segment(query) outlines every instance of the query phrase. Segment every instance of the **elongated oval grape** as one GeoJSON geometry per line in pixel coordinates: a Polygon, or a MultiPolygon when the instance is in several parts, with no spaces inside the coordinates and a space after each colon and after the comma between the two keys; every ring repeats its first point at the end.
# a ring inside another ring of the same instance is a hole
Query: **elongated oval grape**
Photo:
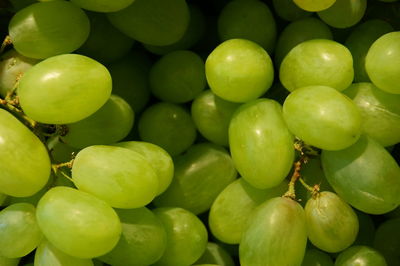
{"type": "Polygon", "coordinates": [[[293,141],[293,137],[289,131],[283,119],[281,106],[277,102],[267,99],[260,99],[248,103],[242,106],[237,110],[232,118],[229,128],[229,141],[232,158],[239,173],[245,180],[255,187],[262,189],[274,187],[281,183],[290,171],[294,157],[293,141]]]}
{"type": "Polygon", "coordinates": [[[306,250],[304,258],[302,262],[301,266],[332,266],[334,265],[332,259],[328,254],[321,251],[317,249],[313,248],[314,249],[310,249],[306,250]]]}
{"type": "Polygon", "coordinates": [[[255,209],[251,216],[248,223],[239,246],[239,255],[241,266],[249,266],[262,265],[266,266],[287,265],[300,266],[305,253],[307,238],[304,209],[296,202],[288,198],[282,197],[277,197],[267,201],[255,209]]]}
{"type": "Polygon", "coordinates": [[[206,248],[208,236],[206,228],[199,218],[190,212],[181,208],[158,208],[153,210],[157,217],[160,219],[163,224],[167,234],[167,245],[165,251],[160,259],[153,265],[158,266],[167,266],[190,265],[196,261],[202,255],[206,248]]]}
{"type": "Polygon", "coordinates": [[[74,54],[66,54],[49,58],[37,64],[26,72],[20,80],[17,93],[18,93],[21,106],[24,112],[33,119],[39,122],[51,124],[63,124],[76,122],[85,118],[97,111],[107,100],[110,96],[111,92],[111,77],[107,69],[99,63],[85,56],[74,54]]]}
{"type": "Polygon", "coordinates": [[[337,0],[293,0],[294,3],[298,6],[304,10],[308,11],[313,12],[324,10],[332,6],[336,1],[337,0]]]}
{"type": "Polygon", "coordinates": [[[48,241],[63,252],[74,257],[81,258],[93,258],[104,254],[110,251],[117,243],[120,237],[121,231],[121,223],[115,211],[107,204],[103,201],[87,193],[72,188],[59,186],[51,189],[45,194],[39,202],[37,208],[37,220],[40,228],[48,241]]]}
{"type": "Polygon", "coordinates": [[[273,0],[273,2],[272,3],[276,14],[281,18],[288,21],[293,21],[301,19],[312,15],[312,13],[300,8],[295,4],[293,0],[273,0]]]}
{"type": "Polygon", "coordinates": [[[85,9],[98,12],[113,12],[118,11],[127,7],[135,1],[136,0],[115,0],[111,1],[107,0],[72,0],[70,1],[84,9],[85,9]]]}
{"type": "Polygon", "coordinates": [[[11,258],[17,258],[25,256],[35,249],[39,244],[42,238],[42,234],[37,222],[35,213],[36,211],[35,207],[31,204],[27,203],[16,203],[7,207],[0,212],[0,256],[11,258]]]}
{"type": "Polygon", "coordinates": [[[43,240],[37,249],[35,253],[34,264],[36,266],[61,266],[65,265],[84,266],[92,266],[94,265],[91,259],[83,259],[74,257],[67,254],[61,251],[49,242],[47,240],[43,240]]]}
{"type": "Polygon", "coordinates": [[[138,153],[128,149],[119,147],[98,145],[94,145],[81,150],[77,155],[74,161],[72,171],[72,177],[78,189],[92,194],[105,201],[113,207],[120,208],[135,208],[144,206],[152,201],[158,190],[158,179],[157,175],[152,167],[144,157],[138,153]]]}
{"type": "Polygon", "coordinates": [[[232,160],[227,151],[223,148],[214,144],[208,143],[202,143],[190,147],[185,154],[175,158],[174,163],[175,168],[174,177],[171,184],[166,191],[154,200],[154,204],[159,207],[180,207],[190,211],[195,214],[199,214],[208,210],[215,199],[221,191],[235,179],[237,174],[232,160]]]}
{"type": "Polygon", "coordinates": [[[153,212],[144,207],[142,208],[125,210],[119,209],[116,210],[122,224],[122,234],[120,240],[113,250],[103,256],[99,257],[100,260],[114,266],[134,266],[151,265],[160,259],[167,245],[167,235],[162,223],[153,212]]]}
{"type": "Polygon", "coordinates": [[[308,86],[293,91],[286,99],[283,106],[283,116],[290,131],[305,142],[316,147],[327,150],[338,150],[346,148],[356,142],[360,135],[361,131],[361,115],[356,105],[349,98],[332,88],[324,86],[308,86]]]}
{"type": "Polygon", "coordinates": [[[274,73],[273,65],[270,57],[266,51],[260,46],[254,42],[243,39],[232,39],[224,42],[215,48],[208,57],[205,64],[206,70],[206,77],[211,90],[218,96],[225,100],[235,102],[245,102],[256,99],[265,93],[271,86],[273,81],[274,73]]]}
{"type": "Polygon", "coordinates": [[[373,247],[381,253],[385,258],[389,266],[399,265],[400,261],[400,256],[398,251],[400,247],[400,233],[398,229],[400,225],[400,218],[392,218],[394,219],[389,219],[379,225],[374,236],[373,247]]]}
{"type": "Polygon", "coordinates": [[[354,77],[353,62],[352,56],[349,50],[341,44],[331,40],[321,39],[315,39],[302,42],[293,48],[286,56],[281,63],[279,76],[281,82],[290,92],[302,87],[322,85],[331,87],[341,91],[347,88],[352,82],[354,77]]]}
{"type": "Polygon", "coordinates": [[[390,211],[396,208],[400,203],[400,169],[393,157],[379,144],[367,136],[363,135],[355,144],[345,149],[338,151],[322,151],[322,165],[328,181],[340,197],[357,209],[370,214],[382,214],[390,211]]]}
{"type": "Polygon", "coordinates": [[[340,253],[335,262],[334,266],[351,266],[355,265],[372,266],[387,266],[385,259],[378,251],[370,247],[366,246],[353,246],[340,253]]]}
{"type": "Polygon", "coordinates": [[[88,37],[90,29],[90,23],[85,13],[79,8],[73,4],[67,1],[52,1],[32,4],[16,13],[11,20],[9,26],[9,33],[15,49],[23,55],[32,58],[37,58],[42,59],[61,54],[69,53],[80,47],[88,37]]]}
{"type": "Polygon", "coordinates": [[[18,266],[20,259],[21,258],[8,258],[0,255],[0,265],[5,266],[18,266]]]}
{"type": "Polygon", "coordinates": [[[222,246],[212,242],[208,242],[207,245],[205,252],[202,255],[196,262],[196,264],[205,263],[216,263],[214,264],[210,264],[210,265],[231,266],[235,266],[235,264],[231,256],[230,255],[222,246]]]}
{"type": "Polygon", "coordinates": [[[283,195],[287,189],[287,182],[283,182],[276,187],[265,189],[259,189],[255,188],[246,182],[243,178],[239,178],[227,186],[218,196],[212,204],[209,214],[209,227],[212,233],[216,238],[225,243],[234,244],[239,244],[247,221],[252,211],[259,205],[269,199],[283,195]]]}
{"type": "Polygon", "coordinates": [[[126,8],[122,10],[108,14],[108,18],[115,27],[130,37],[143,43],[153,45],[168,45],[178,41],[183,36],[188,26],[190,17],[188,6],[184,0],[136,0],[126,8]]]}
{"type": "Polygon", "coordinates": [[[45,147],[37,137],[17,119],[5,110],[0,109],[0,156],[1,160],[0,171],[0,192],[11,196],[22,197],[30,196],[34,194],[44,187],[48,180],[50,175],[50,159],[45,147]]]}
{"type": "Polygon", "coordinates": [[[398,63],[400,59],[400,31],[385,34],[375,41],[371,46],[367,54],[365,64],[366,70],[371,81],[379,88],[389,93],[400,94],[400,70],[398,66],[398,63]]]}
{"type": "Polygon", "coordinates": [[[347,28],[352,26],[358,23],[363,17],[366,10],[367,4],[367,0],[356,0],[358,1],[350,0],[336,0],[333,5],[326,9],[317,13],[320,18],[326,23],[331,26],[337,28],[347,28]]]}
{"type": "Polygon", "coordinates": [[[307,201],[305,208],[305,212],[308,237],[313,245],[327,252],[333,253],[341,251],[347,248],[355,241],[359,227],[357,216],[351,207],[334,193],[327,191],[323,191],[307,201]]]}

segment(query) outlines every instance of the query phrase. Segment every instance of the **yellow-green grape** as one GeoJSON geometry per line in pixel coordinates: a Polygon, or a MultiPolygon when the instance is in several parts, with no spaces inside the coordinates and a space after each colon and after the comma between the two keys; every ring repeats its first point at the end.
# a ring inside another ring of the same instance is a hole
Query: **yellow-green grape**
{"type": "Polygon", "coordinates": [[[293,0],[294,3],[302,9],[310,12],[314,12],[324,10],[332,6],[336,1],[337,0],[293,0]]]}
{"type": "Polygon", "coordinates": [[[3,266],[18,266],[20,259],[21,258],[8,258],[0,255],[0,265],[3,266]]]}
{"type": "MultiPolygon", "coordinates": [[[[385,259],[380,252],[373,248],[366,246],[352,246],[339,254],[338,258],[337,256],[334,266],[352,266],[356,265],[371,266],[386,266],[388,265],[385,259]]],[[[393,266],[396,264],[392,264],[393,266]]]]}

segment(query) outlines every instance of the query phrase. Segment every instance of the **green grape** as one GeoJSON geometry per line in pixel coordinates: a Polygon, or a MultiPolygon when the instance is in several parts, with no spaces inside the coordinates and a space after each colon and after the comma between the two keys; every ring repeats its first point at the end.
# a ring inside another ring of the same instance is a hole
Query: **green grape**
{"type": "Polygon", "coordinates": [[[158,208],[153,211],[163,224],[167,234],[167,243],[165,251],[160,260],[153,264],[155,266],[177,266],[190,265],[200,258],[206,249],[207,241],[208,237],[206,228],[202,222],[195,215],[188,211],[181,208],[158,208]]]}
{"type": "Polygon", "coordinates": [[[384,35],[377,39],[371,46],[366,56],[365,67],[369,77],[374,84],[380,89],[386,92],[396,94],[400,94],[400,70],[398,66],[398,63],[400,59],[400,32],[392,32],[384,35]]]}
{"type": "MultiPolygon", "coordinates": [[[[298,7],[293,1],[294,0],[273,0],[272,3],[276,14],[281,18],[288,21],[293,21],[301,19],[312,15],[312,13],[304,10],[298,7]]],[[[278,44],[277,47],[279,47],[278,44]]]]}
{"type": "Polygon", "coordinates": [[[305,214],[307,227],[308,237],[312,244],[324,251],[332,253],[341,251],[349,247],[355,240],[358,233],[359,225],[357,216],[351,207],[333,192],[323,191],[307,201],[305,208],[305,214]]]}
{"type": "Polygon", "coordinates": [[[7,258],[0,255],[0,265],[3,266],[18,266],[20,259],[21,258],[7,258]]]}
{"type": "Polygon", "coordinates": [[[70,1],[84,9],[99,12],[115,12],[125,8],[132,4],[135,0],[115,0],[111,1],[107,0],[72,0],[70,1]]]}
{"type": "Polygon", "coordinates": [[[352,26],[358,23],[363,17],[366,10],[367,4],[367,0],[356,0],[358,1],[350,0],[336,0],[333,5],[326,9],[317,13],[320,18],[326,23],[331,26],[337,28],[347,28],[352,26]]]}
{"type": "Polygon", "coordinates": [[[21,55],[13,49],[11,49],[2,55],[0,59],[0,95],[4,97],[15,88],[20,77],[29,69],[40,60],[24,57],[26,56],[21,55]]]}
{"type": "Polygon", "coordinates": [[[199,214],[208,210],[219,193],[236,178],[237,173],[232,160],[227,151],[221,147],[210,143],[202,143],[191,146],[184,154],[175,158],[174,162],[175,170],[174,177],[171,184],[166,191],[154,200],[154,204],[159,207],[181,207],[195,214],[199,214]]]}
{"type": "Polygon", "coordinates": [[[299,88],[307,86],[328,86],[334,88],[339,91],[346,89],[352,82],[354,77],[353,62],[352,56],[349,50],[341,44],[331,40],[323,39],[315,39],[302,42],[289,51],[281,63],[279,76],[281,82],[289,91],[293,91],[299,88]]]}
{"type": "Polygon", "coordinates": [[[357,141],[361,132],[361,115],[356,105],[349,98],[332,88],[325,86],[308,86],[293,91],[286,99],[283,106],[283,116],[290,131],[306,143],[321,149],[330,150],[340,150],[350,146],[357,141]]]}
{"type": "Polygon", "coordinates": [[[211,90],[218,96],[225,100],[235,102],[245,102],[256,99],[265,93],[271,87],[274,76],[274,71],[271,59],[267,52],[260,46],[253,42],[243,39],[232,39],[222,43],[214,49],[208,57],[205,64],[206,70],[206,77],[211,90]]]}
{"type": "Polygon", "coordinates": [[[11,4],[11,7],[9,7],[9,11],[12,11],[10,12],[15,13],[24,8],[32,4],[37,3],[37,0],[11,0],[7,1],[11,4]]]}
{"type": "Polygon", "coordinates": [[[384,256],[388,264],[388,265],[392,266],[399,265],[400,261],[399,248],[400,250],[400,233],[399,229],[400,223],[400,218],[395,218],[393,219],[389,219],[384,222],[380,224],[376,231],[373,246],[376,249],[384,256]]]}
{"type": "Polygon", "coordinates": [[[77,122],[67,125],[68,131],[66,135],[62,137],[63,141],[72,147],[77,148],[83,148],[91,145],[108,144],[114,143],[121,140],[126,137],[132,128],[134,121],[134,114],[132,109],[128,103],[120,97],[115,95],[111,95],[107,102],[98,110],[90,116],[77,122]]]}
{"type": "Polygon", "coordinates": [[[372,246],[373,244],[375,232],[375,226],[373,221],[370,215],[364,213],[359,211],[356,211],[359,223],[359,231],[356,239],[353,245],[361,245],[372,246]]]}
{"type": "MultiPolygon", "coordinates": [[[[134,44],[134,40],[122,33],[113,26],[112,26],[105,14],[90,12],[86,12],[90,21],[90,33],[85,43],[75,52],[87,56],[104,63],[109,63],[121,58],[127,54],[134,44]]],[[[108,2],[113,3],[113,0],[108,2]]]]}
{"type": "Polygon", "coordinates": [[[26,197],[34,194],[44,187],[48,180],[51,170],[50,159],[46,149],[42,142],[27,128],[17,119],[5,110],[0,109],[0,156],[1,160],[0,169],[0,191],[1,193],[17,197],[26,197]]]}
{"type": "Polygon", "coordinates": [[[369,82],[370,80],[366,71],[365,66],[365,58],[372,43],[376,41],[379,37],[389,32],[393,31],[393,27],[387,22],[382,20],[375,19],[373,20],[369,20],[359,25],[351,31],[345,42],[345,46],[349,49],[353,57],[354,69],[355,74],[354,77],[356,82],[369,82]]]}
{"type": "Polygon", "coordinates": [[[138,127],[140,137],[143,141],[150,142],[159,146],[167,151],[172,157],[180,154],[190,147],[194,143],[196,136],[196,129],[190,114],[183,107],[174,104],[161,102],[161,103],[154,104],[145,110],[139,120],[138,127]]]}
{"type": "Polygon", "coordinates": [[[172,181],[174,173],[174,165],[171,157],[165,150],[158,146],[151,143],[144,142],[138,141],[129,141],[125,142],[121,142],[113,145],[129,149],[138,153],[145,157],[156,173],[157,174],[159,183],[157,195],[161,194],[168,188],[172,181]]]}
{"type": "Polygon", "coordinates": [[[156,173],[146,158],[138,153],[128,149],[120,147],[98,145],[94,145],[81,150],[77,155],[74,161],[72,169],[72,177],[77,188],[82,191],[88,192],[103,200],[113,207],[120,208],[136,208],[141,207],[151,202],[156,195],[158,188],[158,178],[156,173]]]}
{"type": "Polygon", "coordinates": [[[337,0],[293,0],[294,3],[302,9],[310,12],[314,12],[324,10],[332,6],[336,1],[337,0]]]}
{"type": "Polygon", "coordinates": [[[27,57],[42,59],[61,54],[69,53],[80,47],[86,40],[89,34],[90,28],[90,23],[85,13],[79,8],[73,4],[67,1],[51,1],[32,4],[16,13],[11,20],[9,24],[9,34],[15,49],[21,54],[27,57]]]}
{"type": "Polygon", "coordinates": [[[121,223],[115,211],[107,204],[103,201],[87,193],[72,188],[59,186],[51,189],[45,194],[39,202],[36,213],[39,226],[48,241],[61,251],[71,256],[79,258],[93,258],[104,254],[110,251],[117,243],[120,237],[121,231],[121,223]]]}
{"type": "Polygon", "coordinates": [[[385,92],[379,89],[371,83],[355,83],[342,92],[351,98],[352,98],[360,111],[362,116],[362,131],[377,141],[383,146],[390,146],[400,142],[400,95],[396,95],[385,92]]]}
{"type": "Polygon", "coordinates": [[[385,259],[378,251],[370,247],[366,246],[353,246],[340,253],[335,262],[334,266],[352,266],[356,265],[369,266],[387,266],[385,259]]]}
{"type": "Polygon", "coordinates": [[[276,186],[282,182],[289,172],[292,166],[294,155],[293,143],[294,139],[287,127],[282,116],[282,106],[273,100],[265,99],[259,99],[243,105],[235,112],[230,123],[229,130],[229,141],[231,154],[236,167],[241,176],[254,187],[261,189],[270,188],[276,186]]]}
{"type": "Polygon", "coordinates": [[[119,11],[107,14],[110,21],[115,27],[128,36],[143,43],[158,46],[169,45],[178,41],[184,34],[188,26],[190,18],[189,8],[184,0],[135,0],[131,5],[124,9],[119,11]]]}
{"type": "Polygon", "coordinates": [[[204,63],[200,56],[191,51],[185,50],[181,50],[172,52],[162,57],[152,66],[149,77],[151,92],[155,96],[163,101],[175,103],[184,103],[192,100],[206,88],[206,80],[204,67],[204,63]]]}
{"type": "Polygon", "coordinates": [[[74,257],[67,254],[61,251],[54,246],[48,241],[43,240],[36,250],[34,260],[34,266],[62,266],[66,265],[83,266],[92,266],[94,265],[91,259],[83,259],[74,257]]]}
{"type": "Polygon", "coordinates": [[[231,118],[236,109],[239,107],[239,104],[226,101],[218,97],[211,90],[206,90],[195,98],[191,106],[191,112],[192,118],[199,132],[208,140],[217,144],[225,146],[229,145],[228,131],[231,118]]]}
{"type": "Polygon", "coordinates": [[[313,249],[307,249],[303,260],[301,266],[332,266],[334,265],[331,257],[327,254],[317,249],[311,248],[313,249]]]}
{"type": "Polygon", "coordinates": [[[341,198],[357,209],[369,214],[382,214],[390,211],[396,208],[400,203],[400,169],[393,157],[379,144],[369,137],[362,135],[356,143],[345,149],[337,151],[322,151],[322,165],[328,181],[341,198]]]}
{"type": "Polygon", "coordinates": [[[270,54],[272,53],[274,48],[277,34],[276,24],[273,15],[268,6],[264,2],[257,0],[232,0],[224,7],[219,15],[218,22],[218,30],[221,41],[238,38],[244,39],[255,42],[266,50],[270,54]]]}
{"type": "Polygon", "coordinates": [[[275,51],[275,65],[279,66],[284,58],[289,52],[293,48],[299,44],[305,41],[313,39],[327,39],[332,40],[332,33],[328,26],[320,20],[316,18],[312,17],[298,20],[291,23],[283,29],[278,39],[277,44],[275,51]]]}
{"type": "Polygon", "coordinates": [[[25,256],[35,249],[39,244],[42,238],[42,234],[37,222],[35,215],[36,208],[32,204],[26,203],[16,203],[7,207],[0,212],[0,255],[9,258],[17,258],[25,256]]]}
{"type": "Polygon", "coordinates": [[[260,266],[258,265],[270,266],[283,265],[300,266],[305,253],[307,238],[305,216],[303,208],[297,202],[285,197],[277,197],[269,200],[262,204],[252,213],[239,246],[239,255],[241,266],[260,266]]]}
{"type": "Polygon", "coordinates": [[[122,234],[118,243],[112,251],[101,257],[99,259],[114,266],[136,266],[151,265],[160,259],[167,245],[167,235],[162,223],[153,212],[144,207],[143,208],[124,210],[116,210],[122,224],[122,234]]]}
{"type": "MultiPolygon", "coordinates": [[[[227,251],[223,249],[223,247],[215,243],[209,242],[208,241],[207,246],[205,251],[202,255],[195,263],[198,264],[205,263],[212,263],[210,264],[208,265],[230,266],[235,266],[235,264],[232,258],[227,251]]],[[[203,264],[206,265],[208,264],[203,264]]]]}
{"type": "Polygon", "coordinates": [[[276,187],[265,189],[259,189],[255,188],[246,182],[243,178],[239,178],[226,187],[217,197],[211,207],[209,214],[209,219],[208,223],[211,231],[214,236],[225,243],[234,244],[239,244],[249,216],[256,207],[267,200],[284,194],[287,189],[287,182],[283,182],[276,187]]]}
{"type": "Polygon", "coordinates": [[[6,204],[8,197],[6,194],[0,193],[0,207],[3,206],[9,205],[7,204],[6,204]]]}

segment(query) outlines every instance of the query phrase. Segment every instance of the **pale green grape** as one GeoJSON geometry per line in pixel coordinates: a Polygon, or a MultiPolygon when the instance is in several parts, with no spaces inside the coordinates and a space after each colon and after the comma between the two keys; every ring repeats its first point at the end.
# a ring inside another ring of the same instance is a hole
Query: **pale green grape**
{"type": "Polygon", "coordinates": [[[362,135],[356,143],[345,149],[337,151],[322,151],[322,165],[328,181],[340,197],[357,209],[370,214],[382,214],[390,211],[396,208],[400,203],[400,169],[393,157],[379,144],[369,137],[362,135]]]}
{"type": "Polygon", "coordinates": [[[113,1],[107,0],[72,0],[70,1],[84,9],[85,9],[98,12],[113,12],[118,11],[127,7],[132,4],[135,0],[111,0],[113,1]]]}
{"type": "MultiPolygon", "coordinates": [[[[289,21],[293,21],[301,19],[312,15],[312,13],[304,10],[298,7],[293,1],[294,0],[274,0],[272,1],[274,9],[277,15],[283,19],[289,21]]],[[[277,47],[279,47],[278,44],[277,47]]]]}
{"type": "Polygon", "coordinates": [[[328,86],[341,91],[347,88],[352,82],[354,77],[353,62],[351,53],[346,47],[341,44],[331,40],[323,39],[315,39],[302,42],[293,48],[284,58],[280,66],[280,71],[279,75],[281,83],[291,92],[299,88],[307,86],[328,86]]]}
{"type": "Polygon", "coordinates": [[[283,118],[281,105],[272,100],[266,99],[259,99],[241,106],[235,113],[232,118],[229,128],[229,141],[231,154],[236,167],[241,176],[248,182],[255,187],[261,189],[270,188],[279,185],[290,171],[294,159],[293,138],[286,125],[283,118]]]}
{"type": "Polygon", "coordinates": [[[332,266],[334,265],[332,259],[328,254],[321,251],[313,248],[314,249],[310,249],[306,250],[304,258],[302,262],[301,266],[332,266]]]}
{"type": "Polygon", "coordinates": [[[121,223],[115,211],[107,204],[103,201],[87,193],[67,187],[60,187],[51,188],[41,199],[37,207],[37,220],[40,228],[48,241],[63,252],[71,256],[79,258],[93,258],[104,254],[110,251],[117,243],[120,237],[121,231],[121,223]]]}
{"type": "Polygon", "coordinates": [[[21,258],[7,258],[0,255],[0,265],[3,266],[18,266],[20,259],[21,258]]]}
{"type": "Polygon", "coordinates": [[[193,100],[206,86],[206,80],[204,67],[204,63],[200,56],[191,51],[185,50],[180,50],[169,53],[158,60],[152,67],[149,78],[150,82],[150,87],[153,95],[163,101],[175,103],[184,103],[193,100]]]}
{"type": "Polygon", "coordinates": [[[143,208],[124,210],[116,210],[122,224],[122,234],[118,243],[112,251],[101,257],[99,259],[114,266],[137,266],[150,265],[160,259],[167,245],[167,235],[162,223],[149,209],[143,207],[143,208]]]}
{"type": "Polygon", "coordinates": [[[55,179],[53,173],[48,180],[45,186],[36,193],[31,196],[27,197],[8,197],[7,201],[7,205],[9,205],[17,203],[28,203],[33,205],[36,206],[38,202],[41,198],[47,191],[49,189],[54,185],[55,179]]]}
{"type": "Polygon", "coordinates": [[[181,208],[158,208],[153,211],[163,224],[167,234],[167,243],[165,251],[160,259],[153,265],[158,266],[179,266],[190,265],[196,261],[205,251],[207,243],[207,231],[204,225],[195,215],[188,211],[181,208]]]}
{"type": "Polygon", "coordinates": [[[395,218],[393,219],[389,219],[384,222],[380,224],[376,231],[373,246],[376,249],[384,256],[388,264],[388,265],[392,266],[399,265],[400,261],[399,248],[400,250],[400,233],[399,229],[400,223],[400,218],[395,218]]]}
{"type": "Polygon", "coordinates": [[[259,205],[269,199],[283,195],[287,189],[287,182],[283,182],[275,187],[267,189],[259,189],[255,188],[246,182],[243,178],[239,178],[226,187],[217,197],[211,207],[209,214],[209,227],[212,233],[216,238],[225,243],[234,244],[239,244],[247,221],[252,211],[259,205]]]}
{"type": "Polygon", "coordinates": [[[138,153],[145,157],[156,173],[157,174],[159,183],[157,195],[163,193],[169,186],[171,184],[174,173],[174,165],[171,157],[165,150],[158,146],[151,143],[138,141],[129,141],[125,142],[121,142],[113,145],[129,149],[138,153]]]}
{"type": "Polygon", "coordinates": [[[59,250],[49,242],[44,239],[38,247],[35,253],[34,264],[36,266],[65,266],[69,265],[78,266],[93,266],[93,262],[89,259],[83,259],[74,257],[67,254],[59,250]]]}
{"type": "Polygon", "coordinates": [[[370,247],[366,246],[353,246],[340,253],[335,262],[334,266],[352,266],[356,265],[369,266],[387,266],[385,259],[378,251],[370,247]]]}
{"type": "Polygon", "coordinates": [[[0,156],[1,160],[0,169],[0,192],[11,196],[22,197],[30,196],[34,194],[44,187],[48,180],[50,175],[50,160],[46,149],[42,142],[27,128],[17,119],[5,110],[0,109],[0,156]]]}
{"type": "Polygon", "coordinates": [[[277,197],[269,200],[258,207],[252,214],[247,225],[247,229],[244,232],[239,248],[239,255],[241,266],[270,266],[283,265],[300,266],[305,253],[307,238],[306,226],[304,210],[297,202],[285,197],[277,197]]]}
{"type": "Polygon", "coordinates": [[[244,39],[255,42],[266,50],[270,55],[273,51],[275,44],[277,32],[275,20],[269,8],[264,2],[257,0],[232,0],[220,12],[218,20],[218,30],[221,41],[238,38],[244,39]]]}
{"type": "Polygon", "coordinates": [[[392,32],[384,35],[377,39],[371,46],[367,54],[365,65],[367,73],[372,82],[379,88],[389,93],[400,94],[400,68],[397,66],[400,59],[400,32],[392,32]]]}
{"type": "Polygon", "coordinates": [[[72,169],[72,177],[78,189],[92,194],[105,201],[113,207],[120,208],[134,208],[141,207],[151,202],[156,195],[158,188],[158,178],[156,173],[146,158],[138,153],[128,149],[119,147],[98,145],[94,145],[81,150],[77,155],[74,161],[72,169]]]}
{"type": "Polygon", "coordinates": [[[107,102],[98,110],[90,116],[84,119],[74,123],[66,125],[68,129],[68,131],[66,135],[62,137],[63,141],[72,147],[77,148],[83,148],[91,145],[108,144],[114,143],[121,140],[126,137],[132,128],[134,121],[134,114],[132,109],[128,103],[120,97],[115,95],[111,95],[107,102]]]}
{"type": "Polygon", "coordinates": [[[283,116],[290,131],[305,142],[316,147],[327,150],[341,150],[355,143],[359,137],[361,132],[361,115],[356,105],[349,98],[332,88],[324,86],[309,86],[295,90],[287,97],[283,106],[283,116]]]}
{"type": "Polygon", "coordinates": [[[25,256],[35,249],[39,244],[42,238],[42,234],[37,222],[35,213],[36,211],[35,207],[31,204],[27,203],[16,203],[7,207],[0,212],[0,255],[9,258],[17,258],[25,256]]]}
{"type": "Polygon", "coordinates": [[[206,77],[211,90],[218,96],[225,100],[235,102],[245,102],[256,99],[265,93],[272,85],[274,73],[273,65],[270,57],[266,51],[260,46],[253,42],[243,39],[232,39],[222,43],[210,53],[206,61],[206,77]]]}
{"type": "Polygon", "coordinates": [[[358,23],[363,17],[366,10],[367,4],[367,0],[356,0],[358,1],[350,0],[336,0],[333,5],[326,9],[317,13],[320,18],[326,23],[331,26],[337,28],[347,28],[352,26],[358,23]]]}
{"type": "Polygon", "coordinates": [[[39,122],[51,124],[63,124],[76,122],[85,118],[97,111],[107,100],[110,97],[112,84],[111,77],[107,69],[99,63],[85,56],[73,54],[66,54],[49,58],[37,64],[26,72],[20,80],[18,90],[17,91],[22,109],[31,118],[39,122]]]}
{"type": "Polygon", "coordinates": [[[209,265],[230,266],[235,266],[235,264],[232,258],[227,251],[223,249],[223,247],[215,243],[209,242],[208,241],[206,249],[202,256],[196,261],[196,266],[197,264],[206,263],[214,263],[216,264],[211,264],[209,265]]]}
{"type": "Polygon", "coordinates": [[[215,199],[221,191],[235,179],[237,174],[232,160],[227,151],[221,147],[210,143],[202,143],[191,146],[185,154],[175,158],[174,163],[175,170],[173,179],[171,184],[166,191],[154,200],[154,204],[159,207],[181,207],[195,214],[203,213],[208,210],[215,199]]]}
{"type": "Polygon", "coordinates": [[[114,26],[125,34],[134,39],[146,44],[162,46],[163,45],[169,45],[178,41],[184,34],[188,26],[190,17],[188,6],[184,0],[135,0],[131,5],[124,9],[119,11],[107,14],[109,19],[114,26]]]}
{"type": "Polygon", "coordinates": [[[293,0],[294,3],[298,6],[304,10],[308,11],[313,12],[324,10],[332,6],[336,1],[337,0],[293,0]]]}
{"type": "Polygon", "coordinates": [[[19,11],[14,15],[9,24],[9,34],[15,49],[22,55],[33,58],[47,58],[53,56],[72,52],[81,46],[86,40],[89,34],[90,28],[90,23],[85,13],[79,8],[73,4],[67,1],[53,1],[49,2],[44,2],[33,4],[19,11]]]}

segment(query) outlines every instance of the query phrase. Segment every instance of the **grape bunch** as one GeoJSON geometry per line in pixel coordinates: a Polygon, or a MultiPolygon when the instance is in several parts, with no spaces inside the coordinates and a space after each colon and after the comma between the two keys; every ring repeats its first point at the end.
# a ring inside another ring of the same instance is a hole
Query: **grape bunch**
{"type": "Polygon", "coordinates": [[[26,0],[7,0],[0,7],[3,43],[0,49],[0,266],[32,265],[37,266],[82,266],[101,265],[124,266],[300,266],[333,266],[400,266],[400,1],[396,0],[26,0]]]}

